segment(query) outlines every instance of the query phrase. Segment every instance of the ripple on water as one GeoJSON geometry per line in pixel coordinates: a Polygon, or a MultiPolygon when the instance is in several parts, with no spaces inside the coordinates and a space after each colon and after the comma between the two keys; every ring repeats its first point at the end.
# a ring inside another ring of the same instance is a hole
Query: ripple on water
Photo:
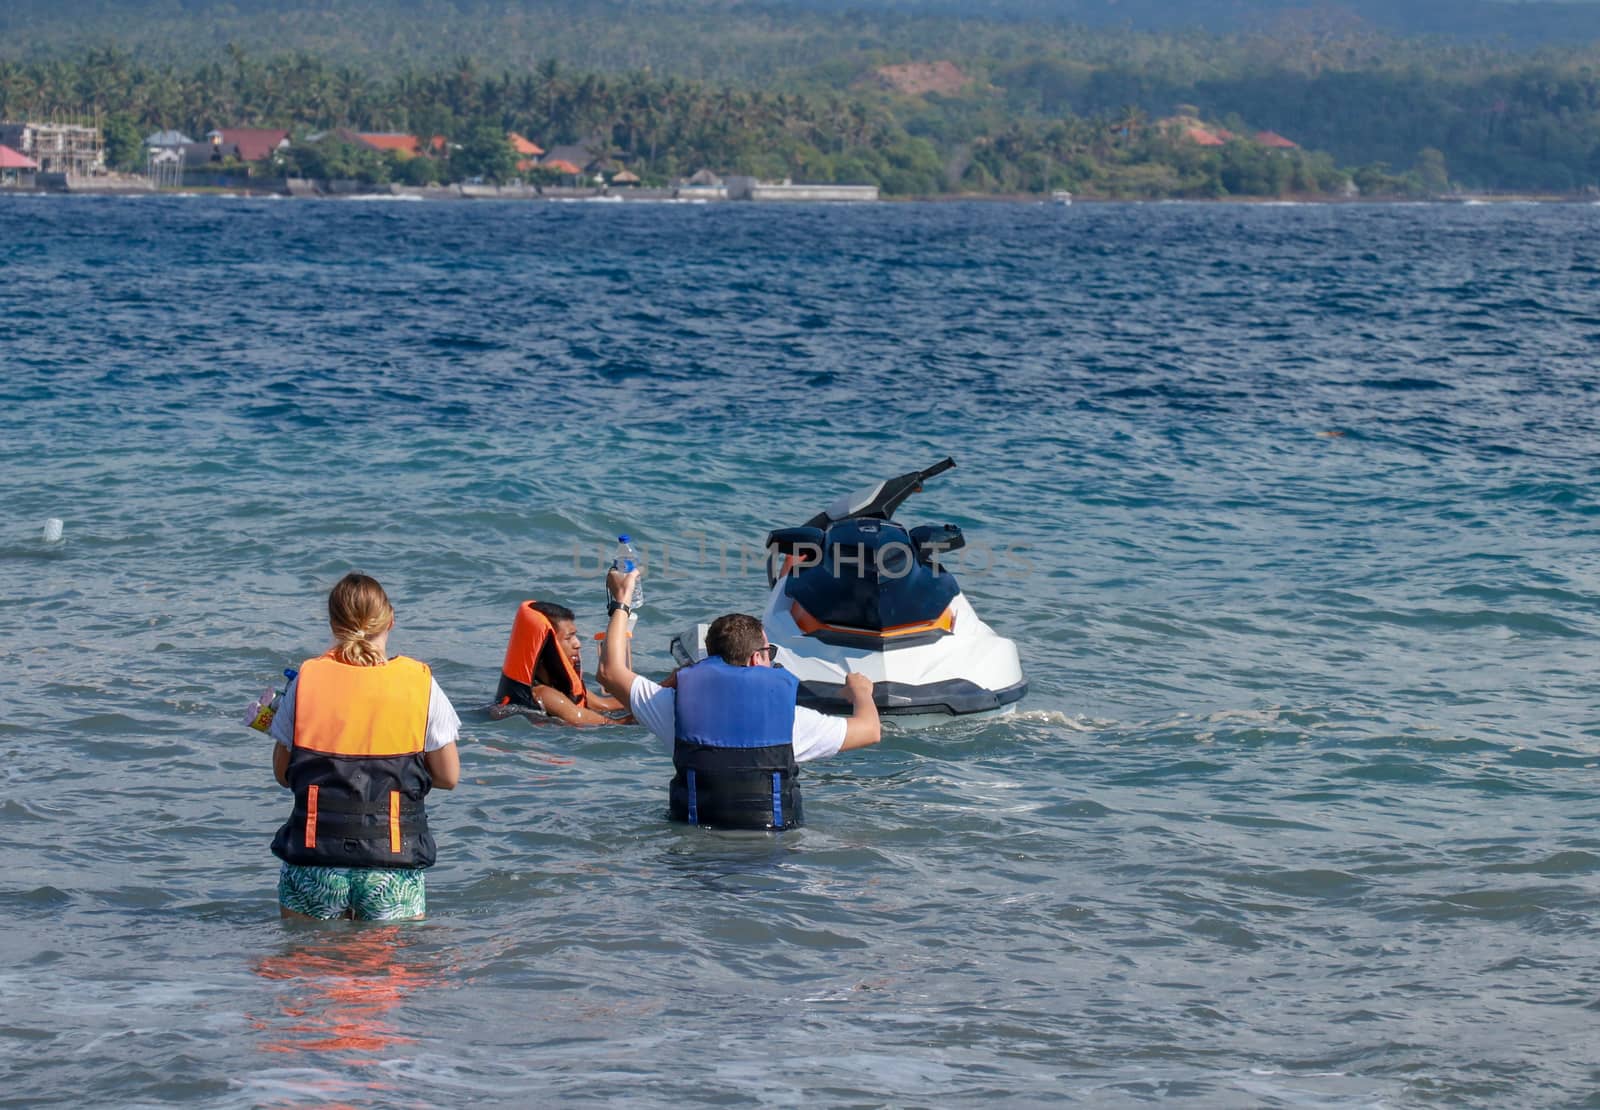
{"type": "Polygon", "coordinates": [[[0,809],[5,1016],[11,1100],[214,1105],[679,1102],[922,1104],[1577,1105],[1590,1095],[1595,901],[1593,619],[1593,288],[1600,263],[1587,209],[1430,206],[987,206],[364,205],[2,197],[11,243],[0,309],[8,323],[0,605],[7,617],[0,745],[11,757],[0,809]],[[724,611],[760,611],[764,581],[737,553],[858,484],[951,454],[959,465],[907,504],[910,522],[956,522],[969,538],[956,569],[984,621],[1018,640],[1032,689],[1012,716],[910,732],[805,771],[808,829],[776,838],[697,833],[662,821],[670,759],[633,727],[597,735],[465,714],[462,785],[430,799],[441,862],[428,874],[429,921],[401,928],[281,926],[267,844],[289,801],[270,781],[269,742],[235,721],[266,680],[325,646],[325,589],[350,568],[379,576],[396,604],[395,648],[426,660],[459,709],[489,701],[512,606],[529,596],[562,600],[590,635],[602,619],[596,557],[620,529],[645,537],[654,585],[633,646],[641,671],[664,673],[666,633],[724,611]],[[37,542],[49,517],[67,522],[63,544],[37,542]]]}

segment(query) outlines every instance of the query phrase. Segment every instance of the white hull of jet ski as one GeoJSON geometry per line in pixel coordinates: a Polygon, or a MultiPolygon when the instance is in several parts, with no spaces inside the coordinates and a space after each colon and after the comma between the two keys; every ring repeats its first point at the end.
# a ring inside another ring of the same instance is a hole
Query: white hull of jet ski
{"type": "MultiPolygon", "coordinates": [[[[930,724],[957,716],[1011,713],[1027,688],[1015,642],[1000,636],[979,618],[963,594],[951,602],[952,634],[933,642],[886,651],[821,643],[803,634],[791,614],[791,607],[780,583],[771,593],[763,621],[770,642],[778,647],[776,662],[800,679],[799,704],[824,712],[848,715],[852,708],[843,690],[847,675],[859,672],[875,683],[874,699],[882,713],[912,725],[914,716],[926,715],[930,724]]],[[[672,655],[681,666],[704,659],[706,624],[696,624],[671,639],[672,655]]]]}
{"type": "Polygon", "coordinates": [[[851,708],[842,688],[849,673],[860,673],[875,682],[875,700],[883,712],[896,715],[915,712],[955,715],[998,711],[1019,700],[1027,688],[1015,643],[996,634],[976,613],[961,593],[950,602],[951,634],[931,642],[883,650],[824,644],[801,633],[781,584],[772,592],[763,621],[770,641],[778,647],[777,661],[801,680],[801,703],[828,712],[848,713],[851,708]]]}

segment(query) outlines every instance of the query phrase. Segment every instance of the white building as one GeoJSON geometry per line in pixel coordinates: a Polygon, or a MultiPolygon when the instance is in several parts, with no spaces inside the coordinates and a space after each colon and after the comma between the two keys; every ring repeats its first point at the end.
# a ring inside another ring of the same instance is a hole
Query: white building
{"type": "Polygon", "coordinates": [[[727,195],[729,200],[866,202],[879,200],[879,186],[873,185],[798,184],[786,179],[781,183],[761,182],[752,177],[735,176],[727,178],[727,195]]]}
{"type": "Polygon", "coordinates": [[[0,122],[0,145],[8,146],[36,162],[41,173],[86,176],[103,173],[105,166],[100,128],[68,124],[21,122],[0,122]]]}

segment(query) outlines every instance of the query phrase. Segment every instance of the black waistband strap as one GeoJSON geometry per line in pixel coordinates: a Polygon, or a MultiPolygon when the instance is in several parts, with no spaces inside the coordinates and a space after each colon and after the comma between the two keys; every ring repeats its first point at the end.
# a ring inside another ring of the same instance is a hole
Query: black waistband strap
{"type": "MultiPolygon", "coordinates": [[[[381,816],[386,818],[391,814],[390,801],[368,802],[329,799],[326,794],[319,791],[320,795],[317,805],[319,815],[334,814],[354,816],[381,816]]],[[[414,817],[426,810],[422,803],[406,799],[401,802],[398,813],[403,817],[414,817]]],[[[303,813],[305,808],[305,802],[297,800],[297,810],[303,813]]]]}

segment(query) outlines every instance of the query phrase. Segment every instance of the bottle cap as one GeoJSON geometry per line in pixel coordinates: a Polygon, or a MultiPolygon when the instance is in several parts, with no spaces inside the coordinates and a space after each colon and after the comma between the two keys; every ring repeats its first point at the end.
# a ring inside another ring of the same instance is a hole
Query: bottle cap
{"type": "Polygon", "coordinates": [[[631,542],[628,534],[618,535],[618,542],[626,544],[631,542]]]}
{"type": "Polygon", "coordinates": [[[296,678],[298,671],[293,668],[286,668],[283,673],[285,678],[291,680],[291,681],[296,678]]]}

